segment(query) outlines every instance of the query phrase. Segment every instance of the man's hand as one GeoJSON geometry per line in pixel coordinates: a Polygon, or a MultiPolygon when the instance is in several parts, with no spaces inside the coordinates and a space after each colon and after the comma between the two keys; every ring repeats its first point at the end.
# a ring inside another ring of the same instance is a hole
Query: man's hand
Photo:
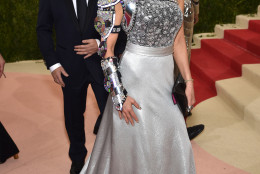
{"type": "Polygon", "coordinates": [[[199,21],[199,14],[195,14],[194,17],[194,25],[198,23],[199,21]]]}
{"type": "Polygon", "coordinates": [[[97,43],[95,39],[87,39],[89,40],[84,40],[82,41],[83,45],[79,45],[74,47],[75,48],[74,51],[76,51],[76,54],[81,55],[85,55],[84,58],[85,59],[91,56],[97,52],[98,51],[98,47],[97,43]]]}
{"type": "Polygon", "coordinates": [[[1,54],[0,55],[0,78],[1,78],[4,72],[5,61],[1,54]]]}
{"type": "Polygon", "coordinates": [[[60,86],[65,87],[65,83],[64,83],[62,78],[61,75],[62,74],[66,77],[68,77],[69,76],[62,66],[56,69],[51,73],[55,82],[60,85],[60,86]]]}

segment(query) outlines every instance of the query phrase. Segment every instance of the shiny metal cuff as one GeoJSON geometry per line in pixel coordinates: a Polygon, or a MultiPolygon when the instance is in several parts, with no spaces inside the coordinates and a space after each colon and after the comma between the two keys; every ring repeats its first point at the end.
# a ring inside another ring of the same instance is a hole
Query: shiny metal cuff
{"type": "Polygon", "coordinates": [[[121,24],[123,29],[126,33],[130,32],[133,27],[135,23],[136,16],[138,4],[138,0],[122,0],[119,2],[121,2],[123,9],[124,14],[123,17],[122,22],[121,24]]]}
{"type": "Polygon", "coordinates": [[[124,102],[125,102],[127,96],[127,92],[123,86],[121,79],[121,74],[118,69],[119,65],[119,59],[115,56],[112,57],[104,58],[101,60],[101,64],[104,74],[105,77],[104,84],[105,89],[110,93],[111,93],[112,99],[115,106],[116,110],[121,111],[122,111],[124,102]]]}

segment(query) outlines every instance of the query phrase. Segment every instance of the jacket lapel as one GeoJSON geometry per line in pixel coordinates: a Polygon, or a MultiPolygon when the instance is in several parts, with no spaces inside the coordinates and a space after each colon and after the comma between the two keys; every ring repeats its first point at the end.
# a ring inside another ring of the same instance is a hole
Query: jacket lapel
{"type": "Polygon", "coordinates": [[[72,0],[65,0],[67,8],[68,8],[68,11],[71,17],[76,28],[78,32],[82,32],[80,30],[80,28],[77,18],[74,7],[72,0]]]}
{"type": "Polygon", "coordinates": [[[84,31],[86,31],[86,29],[90,23],[92,21],[90,20],[95,20],[93,19],[92,18],[92,17],[94,13],[93,12],[93,11],[98,9],[96,8],[97,4],[97,0],[89,0],[88,3],[88,10],[85,23],[84,27],[84,31]]]}

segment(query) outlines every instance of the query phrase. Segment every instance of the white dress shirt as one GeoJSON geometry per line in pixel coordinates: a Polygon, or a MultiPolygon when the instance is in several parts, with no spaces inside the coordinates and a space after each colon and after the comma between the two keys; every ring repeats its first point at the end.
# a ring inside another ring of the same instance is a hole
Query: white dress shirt
{"type": "MultiPolygon", "coordinates": [[[[60,63],[57,63],[53,65],[49,68],[51,72],[52,72],[58,68],[62,66],[61,65],[60,63]]],[[[77,17],[77,2],[76,1],[78,0],[72,0],[73,1],[74,9],[77,17]]],[[[98,47],[100,43],[100,42],[97,38],[96,40],[98,47]]],[[[88,5],[88,1],[90,0],[86,0],[87,5],[88,5]]]]}
{"type": "MultiPolygon", "coordinates": [[[[77,2],[76,1],[78,0],[72,0],[73,2],[74,7],[76,15],[77,17],[77,2]]],[[[90,0],[86,0],[87,5],[88,5],[88,1],[90,0]]]]}

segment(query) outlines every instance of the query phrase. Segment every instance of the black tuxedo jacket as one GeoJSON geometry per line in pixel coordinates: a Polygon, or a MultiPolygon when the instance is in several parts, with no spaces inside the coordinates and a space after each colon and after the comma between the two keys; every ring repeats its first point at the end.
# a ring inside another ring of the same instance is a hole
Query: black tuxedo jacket
{"type": "Polygon", "coordinates": [[[80,31],[80,29],[77,18],[74,8],[72,0],[40,0],[39,5],[39,11],[37,29],[37,34],[39,46],[44,58],[47,68],[57,63],[61,63],[64,68],[72,79],[73,83],[78,81],[79,83],[83,78],[83,74],[88,70],[92,75],[97,82],[102,83],[104,78],[102,70],[100,63],[101,59],[97,54],[92,55],[91,57],[84,60],[83,56],[79,55],[78,56],[74,50],[74,45],[82,45],[82,40],[87,39],[100,39],[100,36],[97,32],[94,27],[94,20],[96,16],[97,12],[97,0],[89,0],[88,5],[88,11],[86,19],[84,31],[80,31]],[[56,34],[56,49],[52,38],[54,29],[56,34]]]}

